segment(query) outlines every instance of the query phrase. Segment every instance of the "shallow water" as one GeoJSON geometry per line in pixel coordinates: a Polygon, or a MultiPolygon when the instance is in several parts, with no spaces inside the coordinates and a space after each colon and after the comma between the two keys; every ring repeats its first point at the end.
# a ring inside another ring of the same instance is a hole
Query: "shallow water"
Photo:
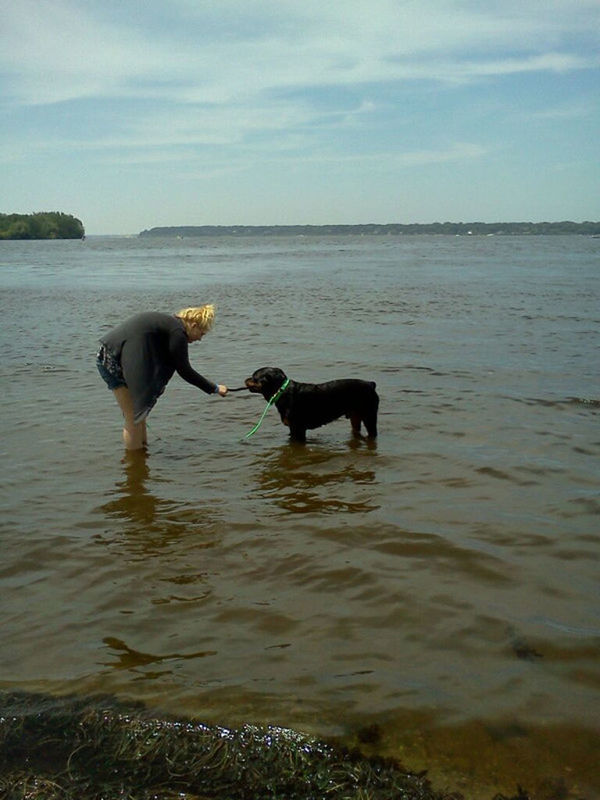
{"type": "Polygon", "coordinates": [[[600,727],[600,611],[598,590],[600,454],[599,241],[581,237],[349,237],[165,240],[92,237],[83,242],[4,242],[0,244],[2,484],[0,592],[3,619],[0,688],[58,692],[108,692],[175,713],[224,724],[266,722],[358,742],[369,751],[393,756],[472,797],[533,786],[539,795],[600,796],[597,756],[600,727]],[[297,381],[359,376],[376,381],[381,400],[378,443],[352,439],[346,419],[309,433],[307,446],[290,445],[274,410],[251,439],[243,439],[263,411],[262,397],[240,393],[210,398],[175,377],[149,419],[150,452],[123,457],[118,408],[96,373],[94,358],[99,333],[140,309],[170,310],[211,301],[219,306],[215,331],[190,349],[192,363],[208,378],[237,387],[257,366],[278,365],[297,381]]]}

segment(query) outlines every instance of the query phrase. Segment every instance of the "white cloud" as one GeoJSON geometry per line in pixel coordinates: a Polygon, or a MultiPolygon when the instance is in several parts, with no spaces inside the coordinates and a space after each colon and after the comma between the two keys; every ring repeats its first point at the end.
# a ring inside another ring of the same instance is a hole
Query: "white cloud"
{"type": "Polygon", "coordinates": [[[132,96],[177,99],[190,103],[229,102],[274,89],[425,79],[439,81],[472,79],[521,71],[574,70],[598,63],[597,51],[572,44],[573,37],[589,37],[596,21],[600,31],[600,3],[577,0],[484,3],[430,0],[426,2],[383,0],[322,3],[312,0],[281,2],[223,0],[218,4],[203,2],[149,2],[135,19],[131,13],[118,15],[113,6],[88,2],[20,0],[3,9],[1,58],[4,72],[11,76],[4,91],[23,103],[49,103],[79,98],[132,96]],[[163,17],[161,26],[154,26],[159,11],[163,17]]]}
{"type": "Polygon", "coordinates": [[[527,114],[528,118],[536,120],[553,120],[560,121],[577,120],[589,117],[596,112],[597,107],[597,103],[590,100],[584,104],[580,103],[571,103],[538,111],[534,111],[527,114]]]}
{"type": "Polygon", "coordinates": [[[114,217],[115,232],[137,213],[141,230],[169,206],[175,222],[193,206],[199,184],[214,203],[213,219],[225,219],[332,218],[395,217],[398,197],[408,204],[403,215],[425,217],[447,207],[447,219],[457,213],[454,199],[462,184],[467,205],[481,202],[481,184],[499,208],[509,209],[519,193],[506,175],[523,176],[526,197],[539,193],[540,209],[550,193],[544,182],[548,164],[565,163],[574,149],[588,166],[586,195],[579,174],[575,189],[553,190],[557,197],[576,197],[579,213],[566,207],[562,215],[593,217],[597,202],[596,159],[592,134],[598,111],[592,70],[600,64],[600,2],[593,0],[330,0],[145,0],[144,4],[111,0],[15,0],[4,5],[0,27],[0,157],[3,161],[3,192],[11,203],[41,207],[68,184],[77,200],[114,217]],[[588,113],[584,126],[570,122],[588,113]]]}

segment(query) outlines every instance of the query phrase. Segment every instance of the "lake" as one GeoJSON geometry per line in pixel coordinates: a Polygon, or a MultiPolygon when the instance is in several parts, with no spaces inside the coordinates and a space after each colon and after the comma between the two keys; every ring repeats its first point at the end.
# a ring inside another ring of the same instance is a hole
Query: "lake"
{"type": "Polygon", "coordinates": [[[427,769],[434,786],[454,788],[475,799],[514,791],[517,783],[542,797],[600,797],[600,564],[600,240],[580,236],[351,236],[171,239],[90,237],[84,241],[0,242],[2,485],[0,589],[2,612],[1,690],[88,695],[103,692],[173,714],[221,724],[268,723],[360,745],[368,754],[392,756],[414,771],[427,769]],[[118,406],[96,372],[95,355],[99,335],[138,310],[168,311],[209,302],[217,304],[216,326],[202,342],[190,346],[190,361],[208,379],[236,388],[258,366],[278,366],[299,382],[355,377],[376,381],[381,402],[377,443],[351,437],[347,419],[308,433],[307,445],[291,444],[274,408],[251,438],[244,438],[266,406],[262,398],[245,392],[210,398],[175,376],[148,419],[148,454],[124,454],[118,406]]]}

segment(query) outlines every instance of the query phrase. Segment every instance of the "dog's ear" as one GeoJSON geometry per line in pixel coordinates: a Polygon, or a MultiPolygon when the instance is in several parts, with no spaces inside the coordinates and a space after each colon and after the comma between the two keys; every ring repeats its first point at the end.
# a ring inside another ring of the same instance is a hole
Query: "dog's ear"
{"type": "Polygon", "coordinates": [[[271,375],[270,376],[275,380],[283,382],[286,378],[286,374],[282,369],[278,368],[270,368],[271,375]]]}
{"type": "Polygon", "coordinates": [[[269,378],[272,368],[268,367],[261,367],[254,371],[251,377],[256,380],[264,380],[269,378]]]}

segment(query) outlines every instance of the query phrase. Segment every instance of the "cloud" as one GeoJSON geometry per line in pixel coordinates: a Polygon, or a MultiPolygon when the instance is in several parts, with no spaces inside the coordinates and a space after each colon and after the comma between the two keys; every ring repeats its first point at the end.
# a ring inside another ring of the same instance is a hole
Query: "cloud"
{"type": "MultiPolygon", "coordinates": [[[[141,227],[170,204],[176,217],[193,212],[200,187],[215,201],[214,218],[326,218],[335,206],[338,218],[394,217],[401,197],[405,214],[425,217],[436,208],[453,208],[462,184],[466,208],[482,199],[476,181],[495,187],[489,197],[508,196],[505,209],[520,195],[507,177],[529,171],[528,197],[539,183],[540,204],[552,193],[542,183],[549,163],[563,163],[574,148],[591,164],[596,162],[591,137],[569,120],[590,107],[597,90],[592,70],[599,66],[600,3],[596,0],[341,0],[146,0],[143,4],[104,0],[22,0],[4,4],[0,29],[0,157],[7,166],[3,188],[12,203],[39,203],[69,182],[94,208],[105,191],[103,215],[130,218],[157,194],[155,210],[138,211],[141,227]]],[[[575,194],[582,214],[589,217],[598,191],[579,192],[575,194]]],[[[123,229],[124,220],[95,226],[109,230],[123,229]]],[[[587,118],[590,131],[597,116],[597,103],[587,118]]]]}
{"type": "Polygon", "coordinates": [[[553,120],[557,121],[580,120],[590,116],[597,111],[597,103],[589,99],[585,104],[578,102],[545,109],[537,111],[532,111],[527,114],[528,118],[534,120],[553,120]]]}
{"type": "Polygon", "coordinates": [[[148,97],[194,104],[234,102],[270,91],[303,87],[364,85],[376,82],[427,80],[431,81],[470,80],[525,71],[575,70],[598,64],[597,52],[589,38],[595,19],[600,24],[600,7],[595,1],[575,0],[483,3],[431,0],[427,2],[376,0],[369,5],[357,0],[328,3],[293,0],[284,4],[260,0],[210,2],[148,2],[135,14],[112,3],[20,0],[3,9],[1,59],[3,72],[9,77],[4,90],[17,102],[28,104],[56,103],[82,98],[148,97]]]}

